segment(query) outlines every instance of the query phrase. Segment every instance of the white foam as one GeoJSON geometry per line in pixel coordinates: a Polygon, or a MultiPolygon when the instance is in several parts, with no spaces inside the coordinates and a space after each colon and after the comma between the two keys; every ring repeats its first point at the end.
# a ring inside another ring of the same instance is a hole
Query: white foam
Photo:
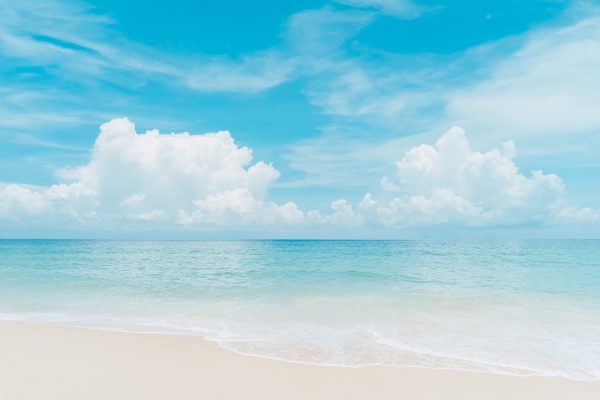
{"type": "Polygon", "coordinates": [[[1,313],[0,319],[128,332],[189,335],[200,336],[207,340],[216,342],[223,348],[243,354],[301,363],[348,367],[381,365],[386,366],[443,369],[526,376],[558,376],[580,380],[600,380],[600,334],[600,324],[592,316],[587,329],[582,330],[565,322],[562,331],[556,321],[546,327],[547,320],[543,319],[528,324],[520,324],[517,313],[513,325],[501,327],[501,323],[509,323],[500,316],[482,316],[467,329],[459,323],[466,323],[461,317],[450,313],[430,315],[426,314],[404,315],[402,321],[359,323],[338,319],[334,321],[307,321],[292,315],[285,319],[275,318],[271,320],[234,316],[228,318],[180,315],[176,317],[169,316],[127,317],[104,314],[90,315],[62,312],[41,313],[1,313]]]}

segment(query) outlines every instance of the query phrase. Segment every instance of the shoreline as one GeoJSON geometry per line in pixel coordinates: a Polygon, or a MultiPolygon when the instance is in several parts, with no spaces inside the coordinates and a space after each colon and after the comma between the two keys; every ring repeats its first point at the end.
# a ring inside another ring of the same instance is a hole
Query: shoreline
{"type": "Polygon", "coordinates": [[[235,399],[350,399],[482,399],[528,398],[561,399],[600,399],[600,381],[579,381],[559,377],[519,376],[412,367],[387,367],[383,366],[353,367],[324,366],[282,361],[265,357],[246,355],[230,351],[200,337],[165,333],[137,333],[51,325],[42,325],[13,321],[0,321],[0,390],[6,399],[166,399],[198,399],[202,398],[235,399]]]}
{"type": "MultiPolygon", "coordinates": [[[[3,323],[11,323],[44,327],[69,328],[93,331],[137,335],[163,335],[179,337],[188,337],[195,338],[204,343],[215,345],[224,351],[229,352],[245,357],[258,358],[271,361],[317,367],[326,367],[356,369],[369,368],[392,368],[456,372],[460,373],[493,375],[522,378],[554,378],[580,382],[600,382],[600,379],[579,378],[559,374],[555,375],[540,373],[513,373],[502,371],[466,369],[447,367],[435,367],[416,365],[367,364],[355,365],[313,362],[280,358],[268,355],[248,353],[222,345],[218,340],[208,339],[201,334],[178,330],[146,330],[138,329],[88,325],[71,321],[67,323],[63,322],[48,321],[14,317],[6,317],[0,316],[0,329],[3,323]]],[[[519,369],[518,367],[502,365],[507,368],[519,369]]],[[[529,371],[524,367],[522,371],[529,371]]]]}

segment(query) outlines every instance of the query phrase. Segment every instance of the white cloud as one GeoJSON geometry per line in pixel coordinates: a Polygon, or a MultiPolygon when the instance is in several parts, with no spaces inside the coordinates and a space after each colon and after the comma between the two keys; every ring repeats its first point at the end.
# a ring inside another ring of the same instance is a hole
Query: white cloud
{"type": "Polygon", "coordinates": [[[272,165],[260,161],[252,164],[252,153],[249,148],[237,146],[229,133],[225,131],[200,135],[180,134],[160,134],[156,129],[138,135],[129,119],[113,119],[102,126],[93,148],[90,162],[79,167],[63,169],[58,174],[63,182],[47,187],[36,187],[17,184],[5,184],[0,187],[0,218],[11,219],[65,217],[83,219],[108,219],[121,218],[145,221],[177,222],[182,224],[223,225],[242,225],[246,223],[300,223],[304,215],[293,202],[281,206],[265,200],[267,189],[280,175],[272,165]]]}
{"type": "Polygon", "coordinates": [[[355,226],[364,224],[364,219],[362,215],[354,211],[351,205],[344,199],[340,199],[331,203],[331,208],[333,209],[333,213],[328,218],[329,222],[335,225],[346,226],[355,226]]]}
{"type": "Polygon", "coordinates": [[[23,215],[31,215],[39,213],[48,207],[48,202],[45,195],[26,185],[12,184],[4,184],[0,186],[0,218],[5,217],[23,215]]]}
{"type": "Polygon", "coordinates": [[[501,149],[494,149],[483,153],[472,149],[463,129],[455,127],[446,132],[434,145],[423,144],[409,149],[396,164],[396,174],[392,178],[386,177],[382,180],[382,188],[402,194],[382,202],[376,200],[368,193],[359,204],[359,212],[368,217],[369,221],[382,224],[406,226],[450,223],[469,226],[529,224],[549,224],[567,214],[563,199],[564,185],[561,179],[553,174],[546,174],[539,170],[532,171],[529,176],[522,174],[514,162],[516,152],[513,142],[506,142],[501,149]]]}

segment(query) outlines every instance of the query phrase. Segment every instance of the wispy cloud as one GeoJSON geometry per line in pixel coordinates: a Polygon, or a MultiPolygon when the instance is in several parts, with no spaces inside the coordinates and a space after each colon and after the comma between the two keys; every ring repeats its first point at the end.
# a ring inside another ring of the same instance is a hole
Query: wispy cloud
{"type": "Polygon", "coordinates": [[[358,7],[364,7],[380,11],[386,14],[405,19],[412,19],[421,16],[422,14],[436,8],[421,5],[411,0],[335,0],[340,3],[358,7]]]}
{"type": "Polygon", "coordinates": [[[557,28],[547,28],[525,35],[523,46],[494,65],[489,74],[483,81],[456,90],[450,94],[446,108],[449,117],[489,133],[503,131],[522,136],[577,134],[597,130],[600,125],[600,115],[597,111],[600,105],[600,18],[596,10],[592,16],[586,17],[570,25],[557,28]]]}
{"type": "Polygon", "coordinates": [[[15,137],[14,142],[20,144],[37,147],[41,147],[45,148],[71,151],[82,152],[87,151],[86,148],[74,146],[66,145],[62,143],[54,141],[46,140],[32,135],[26,134],[22,134],[15,137]]]}
{"type": "Polygon", "coordinates": [[[162,80],[186,85],[195,90],[213,92],[255,92],[271,88],[299,75],[310,74],[323,63],[322,56],[328,55],[369,22],[372,13],[355,11],[338,11],[328,8],[303,11],[292,15],[286,23],[281,44],[273,48],[242,55],[236,58],[196,55],[167,54],[127,39],[116,32],[110,19],[93,13],[91,9],[74,2],[52,0],[40,8],[29,2],[11,2],[3,0],[0,4],[0,54],[18,64],[20,59],[25,64],[51,67],[70,80],[87,81],[91,78],[112,81],[118,84],[128,84],[127,80],[115,76],[116,70],[121,74],[131,73],[134,82],[144,79],[162,80]]]}
{"type": "MultiPolygon", "coordinates": [[[[85,84],[94,84],[94,80],[107,80],[120,85],[135,85],[143,79],[174,80],[200,90],[232,90],[234,83],[227,80],[231,75],[231,68],[227,63],[198,56],[189,57],[173,54],[163,54],[153,49],[122,37],[113,27],[111,19],[96,15],[87,7],[81,6],[76,2],[65,2],[51,1],[39,8],[31,3],[1,1],[0,6],[0,53],[15,64],[46,66],[56,77],[85,84]],[[198,84],[202,74],[214,82],[211,86],[198,84]],[[219,70],[223,70],[223,77],[216,74],[219,70]],[[123,74],[132,79],[123,79],[123,74]]],[[[246,79],[237,79],[239,91],[256,90],[258,81],[260,89],[271,87],[271,83],[260,81],[261,68],[249,67],[236,67],[239,76],[246,79]],[[254,84],[248,84],[246,80],[251,80],[254,84]],[[238,71],[249,70],[245,74],[238,71]]],[[[260,63],[249,56],[248,65],[260,63]]],[[[269,72],[265,70],[263,76],[269,72]]]]}

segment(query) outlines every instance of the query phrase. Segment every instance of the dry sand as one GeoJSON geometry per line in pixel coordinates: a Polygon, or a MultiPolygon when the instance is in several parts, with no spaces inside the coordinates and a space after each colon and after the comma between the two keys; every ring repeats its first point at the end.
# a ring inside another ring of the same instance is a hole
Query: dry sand
{"type": "Polygon", "coordinates": [[[348,368],[304,365],[240,355],[223,349],[198,337],[98,331],[87,329],[37,325],[11,322],[0,322],[0,399],[6,400],[101,399],[105,400],[200,399],[422,399],[545,399],[600,399],[600,382],[585,382],[543,377],[517,377],[488,374],[409,368],[378,367],[348,368]]]}

